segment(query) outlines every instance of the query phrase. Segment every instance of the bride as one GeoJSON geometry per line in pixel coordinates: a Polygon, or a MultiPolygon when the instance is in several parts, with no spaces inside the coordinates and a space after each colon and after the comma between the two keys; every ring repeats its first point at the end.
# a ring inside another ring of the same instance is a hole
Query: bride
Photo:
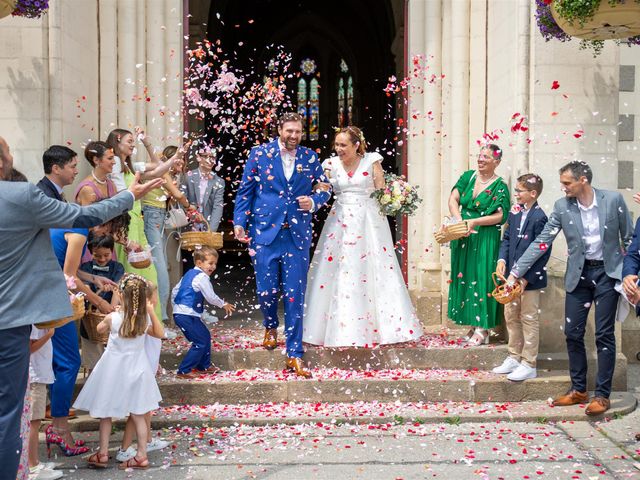
{"type": "Polygon", "coordinates": [[[391,344],[419,339],[423,330],[412,306],[396,256],[387,218],[379,213],[377,202],[369,196],[375,189],[384,186],[384,174],[381,164],[382,156],[377,153],[366,153],[366,145],[361,129],[350,126],[338,131],[334,141],[335,152],[339,155],[323,161],[324,171],[330,181],[336,197],[324,227],[310,268],[303,325],[303,342],[331,347],[350,346],[371,347],[380,344],[391,344]]]}

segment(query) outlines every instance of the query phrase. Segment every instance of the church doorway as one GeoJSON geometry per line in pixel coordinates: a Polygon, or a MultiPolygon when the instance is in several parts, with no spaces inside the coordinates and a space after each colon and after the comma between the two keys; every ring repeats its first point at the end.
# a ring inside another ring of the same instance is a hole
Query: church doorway
{"type": "MultiPolygon", "coordinates": [[[[385,159],[385,170],[397,172],[401,171],[401,154],[398,150],[396,119],[402,116],[393,99],[386,96],[383,90],[390,76],[403,77],[405,60],[403,32],[405,2],[401,0],[326,0],[322,2],[307,0],[212,0],[207,10],[200,2],[190,2],[189,35],[191,48],[198,41],[206,39],[218,45],[222,58],[247,75],[245,81],[260,82],[270,77],[282,61],[283,51],[290,66],[284,80],[289,103],[282,106],[281,111],[295,110],[306,119],[302,144],[316,150],[321,160],[331,156],[334,128],[353,124],[361,127],[371,148],[380,150],[385,159]]],[[[234,270],[245,279],[250,274],[249,258],[244,247],[234,241],[231,233],[235,193],[242,175],[245,159],[253,144],[250,136],[242,148],[222,149],[219,158],[219,169],[226,181],[224,213],[225,246],[218,271],[234,270]]],[[[190,129],[197,128],[215,143],[224,146],[229,140],[216,135],[216,117],[206,116],[201,122],[190,122],[190,129]]],[[[328,209],[324,209],[317,219],[314,231],[318,235],[328,209]]]]}

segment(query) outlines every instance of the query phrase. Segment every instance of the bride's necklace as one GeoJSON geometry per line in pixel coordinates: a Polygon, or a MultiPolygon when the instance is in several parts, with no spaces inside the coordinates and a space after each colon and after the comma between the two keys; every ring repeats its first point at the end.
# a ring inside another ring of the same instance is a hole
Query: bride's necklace
{"type": "Polygon", "coordinates": [[[106,185],[107,183],[107,179],[103,180],[98,179],[95,174],[93,170],[92,169],[91,174],[93,178],[98,184],[102,185],[106,185]]]}
{"type": "Polygon", "coordinates": [[[480,177],[480,175],[478,172],[477,179],[477,183],[482,184],[480,185],[485,185],[495,178],[496,177],[495,173],[488,179],[483,181],[480,177]]]}

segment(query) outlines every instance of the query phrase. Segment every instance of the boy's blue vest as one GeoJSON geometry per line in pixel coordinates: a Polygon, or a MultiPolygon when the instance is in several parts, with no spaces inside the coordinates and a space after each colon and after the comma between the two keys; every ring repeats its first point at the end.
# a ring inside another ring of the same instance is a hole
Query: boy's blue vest
{"type": "Polygon", "coordinates": [[[188,271],[182,278],[178,292],[173,303],[191,307],[196,312],[201,314],[204,309],[204,297],[202,293],[194,290],[192,283],[196,276],[204,272],[194,269],[188,271]]]}

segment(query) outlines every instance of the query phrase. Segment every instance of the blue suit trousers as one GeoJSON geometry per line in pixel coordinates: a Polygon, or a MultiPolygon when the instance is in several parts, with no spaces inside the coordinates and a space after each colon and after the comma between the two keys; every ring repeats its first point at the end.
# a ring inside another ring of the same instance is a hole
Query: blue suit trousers
{"type": "Polygon", "coordinates": [[[22,442],[20,434],[21,417],[23,412],[25,392],[28,386],[29,362],[29,341],[31,326],[28,325],[0,330],[0,381],[0,473],[0,478],[16,479],[22,447],[22,442]]]}
{"type": "Polygon", "coordinates": [[[79,341],[75,322],[70,322],[65,325],[56,329],[54,334],[51,340],[53,348],[53,368],[55,379],[54,383],[50,385],[51,408],[51,413],[52,417],[64,417],[68,416],[77,377],[81,362],[79,350],[79,341]]]}
{"type": "Polygon", "coordinates": [[[179,314],[174,314],[173,317],[176,324],[181,330],[185,336],[192,344],[190,349],[185,356],[178,369],[179,374],[189,373],[193,370],[205,370],[211,366],[211,335],[209,330],[201,319],[194,316],[179,314]]]}
{"type": "Polygon", "coordinates": [[[309,249],[300,250],[295,245],[289,229],[282,229],[270,245],[257,245],[255,249],[256,253],[253,258],[256,275],[257,293],[260,306],[264,318],[263,322],[264,328],[277,328],[279,324],[278,315],[278,305],[281,297],[284,303],[284,311],[286,346],[287,356],[293,358],[301,358],[304,352],[302,344],[304,299],[305,295],[309,262],[309,249]]]}

